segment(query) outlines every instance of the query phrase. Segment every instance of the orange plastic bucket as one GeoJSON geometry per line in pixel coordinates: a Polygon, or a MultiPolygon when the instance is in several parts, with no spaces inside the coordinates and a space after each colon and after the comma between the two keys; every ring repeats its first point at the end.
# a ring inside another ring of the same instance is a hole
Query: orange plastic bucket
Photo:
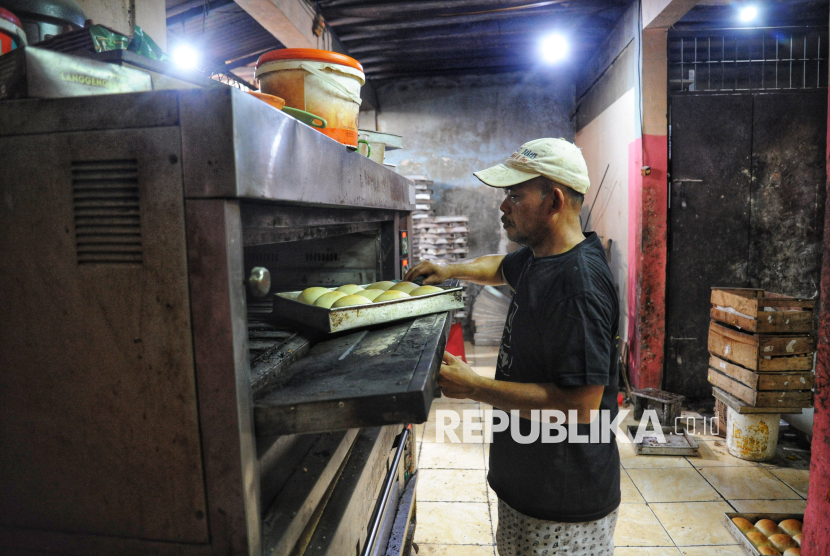
{"type": "Polygon", "coordinates": [[[312,49],[281,49],[262,54],[257,63],[256,76],[259,82],[260,92],[284,98],[286,106],[319,115],[327,121],[327,128],[317,130],[342,143],[356,148],[358,143],[358,119],[360,104],[360,90],[365,81],[365,75],[359,62],[347,56],[334,52],[312,49]]]}

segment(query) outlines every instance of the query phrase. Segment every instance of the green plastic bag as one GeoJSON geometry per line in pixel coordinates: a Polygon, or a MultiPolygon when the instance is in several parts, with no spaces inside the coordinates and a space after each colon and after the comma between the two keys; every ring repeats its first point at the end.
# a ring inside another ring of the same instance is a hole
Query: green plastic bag
{"type": "Polygon", "coordinates": [[[92,25],[89,30],[93,39],[96,52],[103,52],[115,50],[129,50],[148,58],[160,61],[164,61],[169,58],[154,41],[149,35],[145,34],[139,26],[134,26],[134,36],[131,40],[129,37],[113,31],[101,25],[92,25]]]}

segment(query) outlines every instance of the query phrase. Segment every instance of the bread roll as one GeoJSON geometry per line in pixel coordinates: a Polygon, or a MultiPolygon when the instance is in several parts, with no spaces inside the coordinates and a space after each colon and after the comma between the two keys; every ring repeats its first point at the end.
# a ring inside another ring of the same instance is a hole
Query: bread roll
{"type": "Polygon", "coordinates": [[[774,535],[783,532],[776,523],[771,520],[767,519],[763,519],[756,522],[755,526],[759,531],[768,536],[774,535]]]}
{"type": "Polygon", "coordinates": [[[331,291],[319,297],[314,303],[315,306],[320,307],[327,308],[331,308],[334,302],[341,298],[347,296],[343,292],[331,291]]]}
{"type": "Polygon", "coordinates": [[[356,295],[347,295],[338,299],[333,303],[332,308],[336,308],[352,306],[366,305],[371,304],[371,300],[367,299],[367,298],[360,295],[354,294],[356,295]]]}
{"type": "Polygon", "coordinates": [[[388,290],[396,284],[392,281],[380,281],[367,286],[366,285],[366,290],[375,289],[379,289],[384,291],[388,290]]]}
{"type": "Polygon", "coordinates": [[[385,301],[389,301],[404,298],[410,298],[409,294],[398,290],[391,290],[385,292],[374,299],[374,303],[377,303],[385,301]]]}
{"type": "Polygon", "coordinates": [[[403,281],[396,284],[388,289],[391,291],[400,291],[404,292],[408,294],[419,287],[418,285],[412,282],[403,281]]]}
{"type": "Polygon", "coordinates": [[[791,536],[802,532],[802,522],[798,520],[794,519],[787,519],[779,523],[779,527],[780,527],[782,531],[791,536]]]}
{"type": "Polygon", "coordinates": [[[764,556],[782,556],[780,552],[774,548],[770,546],[762,546],[758,548],[759,553],[764,556]]]}
{"type": "Polygon", "coordinates": [[[347,295],[352,295],[358,292],[363,291],[363,287],[353,284],[346,284],[348,285],[343,285],[339,287],[334,291],[342,292],[347,295]]]}
{"type": "Polygon", "coordinates": [[[783,551],[789,548],[793,548],[798,546],[796,542],[788,535],[785,533],[778,534],[772,535],[768,538],[772,546],[773,546],[780,551],[783,551]]]}
{"type": "Polygon", "coordinates": [[[762,532],[756,531],[752,531],[745,534],[747,538],[755,547],[769,546],[770,543],[766,536],[762,532]]]}
{"type": "Polygon", "coordinates": [[[442,292],[444,291],[443,289],[435,286],[431,286],[427,285],[428,286],[422,286],[413,290],[409,292],[411,296],[415,297],[416,296],[442,292]]]}
{"type": "Polygon", "coordinates": [[[734,517],[736,518],[732,518],[732,521],[741,532],[746,533],[750,532],[750,531],[754,530],[753,524],[747,520],[739,517],[734,517]]]}
{"type": "Polygon", "coordinates": [[[364,297],[369,300],[373,301],[379,296],[386,292],[385,290],[377,289],[367,289],[356,293],[355,295],[358,295],[364,297]]]}
{"type": "Polygon", "coordinates": [[[296,300],[306,304],[313,305],[318,298],[323,295],[330,292],[329,288],[319,287],[311,287],[302,291],[296,300]]]}
{"type": "Polygon", "coordinates": [[[795,540],[799,547],[801,546],[802,542],[802,533],[798,533],[792,536],[793,540],[795,540]]]}
{"type": "Polygon", "coordinates": [[[786,550],[785,550],[783,554],[783,556],[799,556],[801,555],[800,548],[790,548],[786,550]]]}

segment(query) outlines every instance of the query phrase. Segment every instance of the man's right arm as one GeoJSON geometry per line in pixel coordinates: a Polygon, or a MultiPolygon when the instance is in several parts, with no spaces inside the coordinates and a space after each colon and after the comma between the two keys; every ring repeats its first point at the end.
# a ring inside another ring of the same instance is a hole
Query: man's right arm
{"type": "Polygon", "coordinates": [[[423,261],[408,271],[405,277],[406,281],[411,281],[420,276],[425,276],[424,285],[439,284],[448,279],[453,278],[470,281],[483,285],[491,285],[496,286],[505,284],[501,266],[506,255],[487,255],[467,261],[448,263],[443,263],[428,261],[423,261]]]}

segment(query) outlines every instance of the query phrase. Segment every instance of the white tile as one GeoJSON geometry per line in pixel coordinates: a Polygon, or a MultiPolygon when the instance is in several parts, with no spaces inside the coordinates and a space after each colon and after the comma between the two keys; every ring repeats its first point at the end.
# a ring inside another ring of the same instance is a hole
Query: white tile
{"type": "Polygon", "coordinates": [[[485,503],[441,502],[418,502],[417,516],[418,522],[415,534],[415,543],[438,544],[493,545],[493,540],[490,522],[489,505],[485,503]]]}
{"type": "Polygon", "coordinates": [[[746,513],[804,513],[806,508],[806,500],[800,499],[796,500],[729,500],[729,503],[734,507],[737,512],[746,513]]]}
{"type": "Polygon", "coordinates": [[[671,547],[675,545],[648,505],[644,504],[621,504],[619,508],[619,516],[615,527],[614,540],[615,546],[622,547],[661,546],[671,547]]]}
{"type": "Polygon", "coordinates": [[[720,494],[693,468],[656,468],[654,469],[627,469],[628,474],[646,502],[696,502],[721,500],[720,494]]]}
{"type": "Polygon", "coordinates": [[[614,556],[681,556],[679,549],[671,547],[616,547],[614,551],[614,556]]]}
{"type": "Polygon", "coordinates": [[[805,498],[807,497],[809,482],[809,471],[805,470],[784,468],[769,468],[770,472],[793,489],[801,496],[805,498]]]}
{"type": "Polygon", "coordinates": [[[771,500],[790,499],[796,499],[800,498],[798,494],[785,484],[780,481],[768,471],[759,467],[710,467],[701,469],[700,472],[725,499],[743,499],[748,500],[767,499],[771,500]]]}
{"type": "Polygon", "coordinates": [[[656,503],[649,505],[674,542],[676,546],[730,545],[735,544],[736,540],[726,528],[723,513],[732,511],[731,506],[725,502],[687,502],[683,503],[656,503]]]}
{"type": "Polygon", "coordinates": [[[422,446],[418,464],[420,468],[469,469],[485,469],[484,451],[483,444],[427,443],[422,446]]]}
{"type": "Polygon", "coordinates": [[[684,547],[680,549],[683,556],[746,556],[747,553],[744,550],[740,545],[730,545],[726,546],[684,547]]]}
{"type": "Polygon", "coordinates": [[[423,502],[488,502],[485,474],[483,470],[451,469],[420,469],[416,495],[419,504],[423,502]]]}

